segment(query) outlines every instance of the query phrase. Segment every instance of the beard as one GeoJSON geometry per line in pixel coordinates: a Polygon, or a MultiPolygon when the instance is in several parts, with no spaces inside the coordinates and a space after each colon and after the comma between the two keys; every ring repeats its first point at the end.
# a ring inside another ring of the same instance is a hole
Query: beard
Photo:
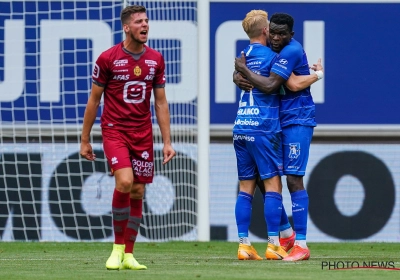
{"type": "Polygon", "coordinates": [[[131,33],[129,33],[129,36],[133,42],[140,44],[145,44],[147,41],[147,36],[146,39],[143,40],[135,36],[131,33]]]}

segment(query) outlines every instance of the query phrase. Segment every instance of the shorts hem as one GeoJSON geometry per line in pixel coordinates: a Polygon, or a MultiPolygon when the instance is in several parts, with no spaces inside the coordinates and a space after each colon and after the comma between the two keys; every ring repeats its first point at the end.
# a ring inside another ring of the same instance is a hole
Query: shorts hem
{"type": "Polygon", "coordinates": [[[305,176],[305,172],[295,172],[285,171],[284,170],[283,175],[292,175],[305,176]]]}
{"type": "Polygon", "coordinates": [[[258,177],[255,175],[251,177],[238,177],[239,181],[250,180],[256,179],[258,177]]]}
{"type": "Polygon", "coordinates": [[[149,184],[153,182],[153,180],[144,182],[134,181],[134,183],[145,184],[149,184]]]}
{"type": "Polygon", "coordinates": [[[266,175],[262,177],[260,175],[260,179],[263,180],[270,179],[276,176],[283,176],[283,172],[276,172],[276,173],[272,175],[273,174],[269,175],[266,175]]]}

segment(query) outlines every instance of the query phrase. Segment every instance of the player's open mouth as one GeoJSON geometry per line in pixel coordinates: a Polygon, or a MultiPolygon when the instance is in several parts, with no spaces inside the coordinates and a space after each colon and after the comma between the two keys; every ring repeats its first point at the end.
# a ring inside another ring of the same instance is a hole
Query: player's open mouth
{"type": "Polygon", "coordinates": [[[148,30],[147,32],[147,30],[144,30],[139,33],[142,35],[147,35],[148,30]]]}

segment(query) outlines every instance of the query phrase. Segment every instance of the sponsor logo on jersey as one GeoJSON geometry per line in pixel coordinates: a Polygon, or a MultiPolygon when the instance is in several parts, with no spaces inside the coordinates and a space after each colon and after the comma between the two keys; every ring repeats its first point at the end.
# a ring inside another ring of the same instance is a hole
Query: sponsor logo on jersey
{"type": "Polygon", "coordinates": [[[114,74],[115,73],[124,72],[128,72],[128,69],[113,69],[114,74]]]}
{"type": "Polygon", "coordinates": [[[290,149],[288,157],[292,159],[297,159],[300,154],[300,143],[289,143],[289,147],[290,149]]]}
{"type": "Polygon", "coordinates": [[[263,63],[260,61],[254,61],[252,62],[248,62],[247,64],[248,66],[255,65],[259,65],[263,63]]]}
{"type": "Polygon", "coordinates": [[[113,166],[115,164],[118,163],[118,161],[116,157],[112,157],[111,162],[113,166]]]}
{"type": "Polygon", "coordinates": [[[122,59],[124,60],[116,60],[112,63],[116,66],[125,66],[128,62],[128,60],[126,59],[122,59]]]}
{"type": "Polygon", "coordinates": [[[239,140],[243,140],[253,142],[255,141],[255,137],[254,136],[242,135],[235,135],[237,134],[233,135],[233,140],[235,141],[239,140]]]}
{"type": "Polygon", "coordinates": [[[258,121],[254,121],[251,119],[247,120],[249,119],[238,119],[235,121],[235,125],[244,125],[255,126],[259,126],[259,122],[258,121]]]}
{"type": "Polygon", "coordinates": [[[136,76],[140,76],[142,71],[140,67],[138,65],[134,67],[133,71],[136,76]]]}
{"type": "Polygon", "coordinates": [[[141,156],[143,158],[147,160],[149,157],[149,153],[146,151],[144,151],[141,156]]]}
{"type": "Polygon", "coordinates": [[[287,68],[287,67],[278,63],[273,64],[275,65],[282,68],[286,70],[287,68]]]}
{"type": "Polygon", "coordinates": [[[152,66],[149,70],[149,74],[154,75],[155,73],[155,68],[153,67],[152,66]]]}
{"type": "Polygon", "coordinates": [[[145,63],[149,66],[153,65],[157,65],[157,62],[153,60],[145,60],[145,63]]]}
{"type": "Polygon", "coordinates": [[[98,65],[96,63],[93,70],[93,74],[91,75],[95,78],[98,78],[100,73],[100,69],[98,65]]]}
{"type": "Polygon", "coordinates": [[[129,74],[127,75],[114,75],[113,80],[129,80],[130,76],[129,74]]]}
{"type": "Polygon", "coordinates": [[[133,159],[132,162],[132,167],[135,175],[140,176],[151,177],[153,172],[154,164],[153,162],[148,162],[146,161],[133,159]]]}
{"type": "Polygon", "coordinates": [[[237,113],[237,115],[259,115],[260,111],[259,112],[259,108],[240,108],[237,113]]]}
{"type": "Polygon", "coordinates": [[[285,59],[281,59],[280,58],[279,63],[283,65],[287,65],[288,63],[289,62],[285,59]]]}
{"type": "Polygon", "coordinates": [[[145,75],[147,76],[143,79],[146,80],[153,80],[154,79],[154,75],[145,75]]]}

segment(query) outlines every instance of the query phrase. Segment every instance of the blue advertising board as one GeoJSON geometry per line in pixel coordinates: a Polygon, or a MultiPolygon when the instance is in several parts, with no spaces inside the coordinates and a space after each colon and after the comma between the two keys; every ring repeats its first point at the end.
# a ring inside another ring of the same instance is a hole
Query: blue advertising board
{"type": "MultiPolygon", "coordinates": [[[[210,118],[212,124],[233,124],[237,108],[236,102],[240,91],[236,89],[236,97],[232,98],[223,91],[231,92],[231,87],[233,67],[233,59],[221,58],[226,53],[232,53],[232,48],[237,56],[248,42],[240,24],[247,12],[253,9],[262,9],[268,11],[270,17],[275,12],[282,12],[291,14],[295,18],[294,30],[294,38],[304,44],[306,22],[322,22],[324,30],[314,36],[323,34],[324,38],[318,38],[322,50],[325,73],[323,88],[324,93],[320,101],[316,100],[316,116],[318,124],[400,124],[400,115],[397,108],[400,103],[397,80],[400,57],[396,47],[400,45],[400,38],[398,34],[400,22],[400,3],[363,3],[359,1],[355,3],[345,3],[337,1],[303,2],[280,1],[251,2],[244,1],[240,2],[214,2],[210,3],[211,89],[211,114],[210,118]],[[228,76],[224,78],[223,72],[229,72],[228,76]],[[237,20],[238,24],[226,24],[237,20]],[[229,42],[224,45],[218,41],[229,42]],[[237,43],[232,47],[232,40],[237,43]],[[223,47],[224,51],[216,49],[223,47]],[[220,64],[227,64],[226,68],[220,64]]],[[[311,53],[307,53],[310,63],[317,62],[310,59],[311,53]]],[[[313,39],[313,33],[307,35],[313,39]]],[[[314,84],[311,89],[313,94],[314,84]]]]}

